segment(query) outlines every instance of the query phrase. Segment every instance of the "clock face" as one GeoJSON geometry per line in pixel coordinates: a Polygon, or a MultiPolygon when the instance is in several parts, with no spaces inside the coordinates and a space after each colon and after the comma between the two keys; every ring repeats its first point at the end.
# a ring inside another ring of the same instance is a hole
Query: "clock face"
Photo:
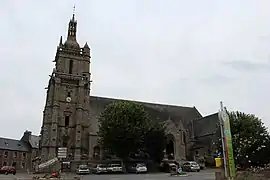
{"type": "Polygon", "coordinates": [[[71,100],[71,97],[67,97],[66,100],[67,102],[71,102],[72,98],[71,100]]]}

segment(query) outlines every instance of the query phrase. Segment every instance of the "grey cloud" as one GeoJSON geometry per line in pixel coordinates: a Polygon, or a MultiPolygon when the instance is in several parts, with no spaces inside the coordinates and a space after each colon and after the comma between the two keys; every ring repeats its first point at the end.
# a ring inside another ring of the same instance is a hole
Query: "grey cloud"
{"type": "Polygon", "coordinates": [[[198,79],[201,83],[216,84],[224,84],[231,83],[238,80],[237,79],[237,78],[228,77],[224,75],[218,74],[214,74],[212,75],[207,77],[203,77],[198,79]]]}
{"type": "MultiPolygon", "coordinates": [[[[91,95],[95,95],[133,99],[154,102],[160,102],[191,106],[196,106],[204,115],[217,111],[221,98],[230,109],[237,109],[248,112],[252,112],[263,118],[267,125],[270,125],[270,118],[267,107],[265,100],[270,89],[270,76],[266,76],[261,73],[257,73],[256,78],[252,78],[252,72],[269,71],[269,64],[264,64],[232,61],[236,59],[246,59],[256,62],[256,58],[261,59],[269,54],[270,50],[268,43],[262,42],[262,36],[270,35],[270,1],[222,0],[193,0],[189,1],[179,0],[166,1],[146,0],[129,1],[123,0],[91,0],[91,1],[76,1],[76,17],[78,21],[78,41],[82,46],[86,40],[92,49],[91,70],[93,81],[91,95]],[[234,69],[245,71],[245,76],[250,74],[251,78],[244,78],[235,73],[234,69]],[[255,80],[256,86],[251,85],[255,80]],[[225,63],[221,60],[229,60],[225,63]],[[256,87],[262,87],[263,91],[256,87]]],[[[61,35],[66,36],[68,22],[71,16],[74,1],[60,0],[50,0],[39,2],[35,0],[13,1],[4,0],[0,7],[1,23],[1,30],[0,53],[1,57],[0,98],[0,123],[6,126],[0,126],[0,136],[19,138],[26,128],[38,134],[40,130],[46,92],[44,88],[48,83],[48,76],[51,72],[53,67],[52,61],[61,35]],[[14,122],[17,126],[13,127],[14,122]]]]}
{"type": "Polygon", "coordinates": [[[234,61],[224,62],[223,64],[234,69],[242,71],[270,71],[270,61],[267,63],[259,63],[247,61],[236,60],[234,61]]]}

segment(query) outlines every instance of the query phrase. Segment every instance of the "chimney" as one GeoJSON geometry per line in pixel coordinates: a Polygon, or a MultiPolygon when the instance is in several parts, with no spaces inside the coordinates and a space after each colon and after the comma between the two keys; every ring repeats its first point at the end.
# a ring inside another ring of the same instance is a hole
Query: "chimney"
{"type": "Polygon", "coordinates": [[[27,130],[24,132],[23,138],[22,136],[21,140],[25,142],[29,142],[30,138],[32,134],[32,132],[27,130]]]}

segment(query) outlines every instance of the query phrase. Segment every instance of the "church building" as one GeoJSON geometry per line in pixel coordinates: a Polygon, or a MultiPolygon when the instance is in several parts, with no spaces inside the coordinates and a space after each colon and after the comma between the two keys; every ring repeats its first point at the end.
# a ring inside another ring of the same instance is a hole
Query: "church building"
{"type": "MultiPolygon", "coordinates": [[[[43,113],[43,120],[41,134],[40,148],[41,162],[44,162],[57,156],[58,147],[66,147],[68,151],[67,156],[67,161],[81,161],[85,160],[90,161],[96,159],[102,159],[104,155],[102,149],[98,143],[98,119],[99,115],[109,103],[120,100],[111,98],[92,96],[90,95],[91,77],[90,67],[91,51],[87,43],[82,46],[77,42],[77,24],[74,13],[68,25],[67,37],[64,42],[61,36],[54,60],[55,66],[50,77],[47,89],[47,94],[45,106],[43,113]]],[[[216,125],[218,121],[217,113],[204,117],[200,113],[195,107],[189,107],[170,105],[149,103],[141,102],[153,120],[160,121],[166,121],[167,129],[168,144],[165,150],[166,157],[172,155],[175,160],[180,161],[192,159],[198,155],[213,154],[213,143],[216,136],[216,125]]]]}

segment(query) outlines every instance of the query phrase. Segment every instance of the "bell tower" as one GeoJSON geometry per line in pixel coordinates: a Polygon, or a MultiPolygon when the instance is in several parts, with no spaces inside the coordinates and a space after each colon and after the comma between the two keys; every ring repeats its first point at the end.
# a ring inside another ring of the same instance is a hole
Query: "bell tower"
{"type": "Polygon", "coordinates": [[[45,106],[43,113],[43,120],[41,134],[41,156],[42,162],[46,161],[57,156],[57,149],[60,147],[67,147],[68,151],[68,159],[80,160],[84,154],[88,155],[89,143],[88,139],[89,119],[89,109],[90,87],[91,82],[90,79],[90,49],[87,43],[81,48],[76,38],[77,28],[77,22],[74,13],[69,22],[68,27],[67,39],[63,44],[62,36],[61,36],[55,57],[55,66],[49,80],[49,84],[47,88],[47,94],[45,106]]]}

